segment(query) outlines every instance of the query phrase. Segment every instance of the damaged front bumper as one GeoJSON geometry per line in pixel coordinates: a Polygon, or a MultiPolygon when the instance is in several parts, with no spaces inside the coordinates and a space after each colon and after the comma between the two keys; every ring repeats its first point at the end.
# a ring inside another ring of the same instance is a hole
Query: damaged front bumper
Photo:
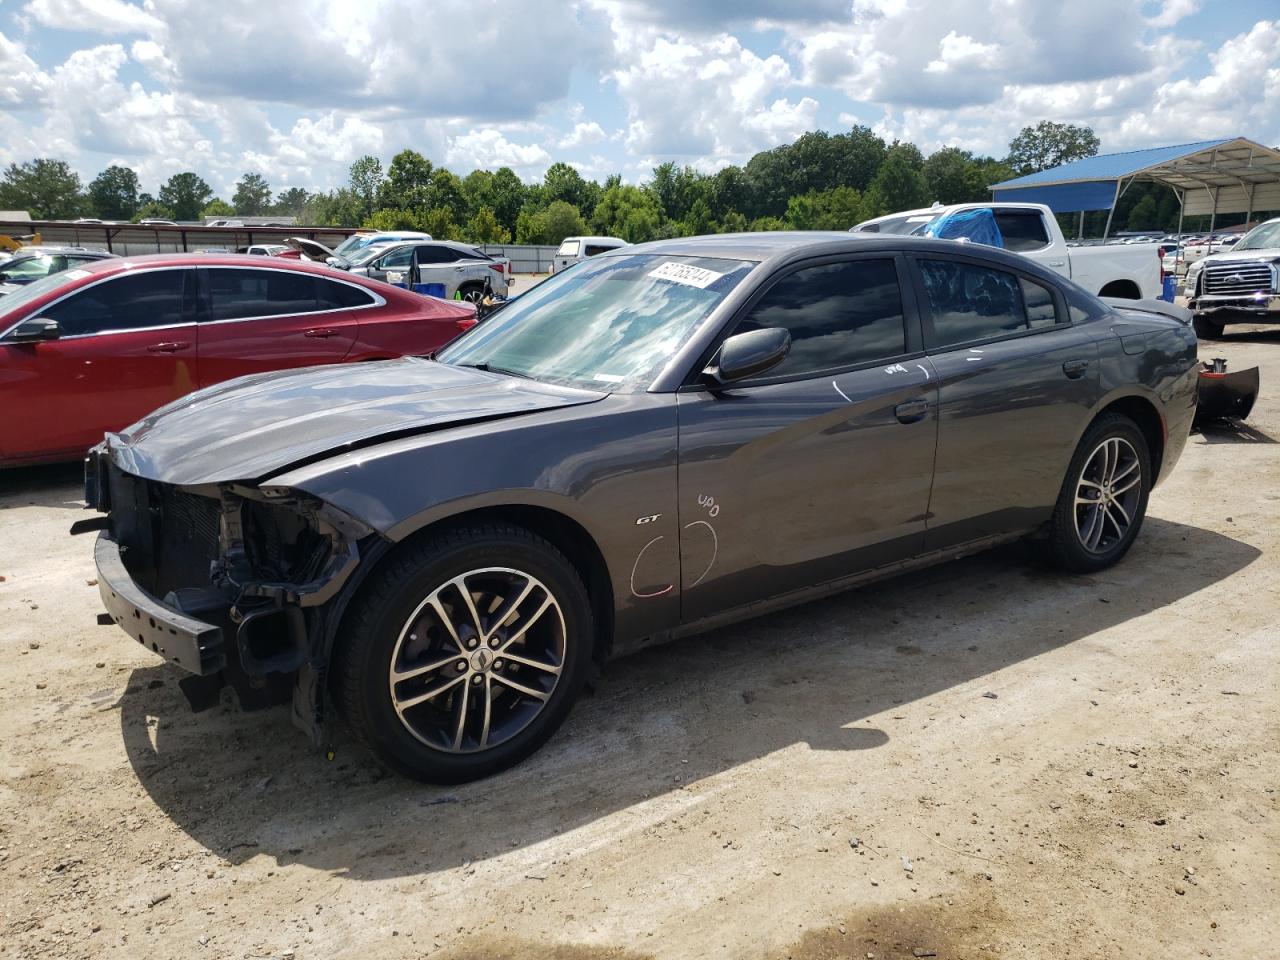
{"type": "Polygon", "coordinates": [[[222,686],[231,686],[246,708],[285,701],[292,688],[296,720],[317,738],[321,702],[317,685],[345,598],[336,603],[360,563],[361,551],[380,540],[370,528],[316,498],[285,489],[230,483],[178,486],[130,474],[113,462],[105,444],[91,450],[86,462],[86,504],[107,516],[76,524],[72,532],[101,529],[94,551],[100,593],[109,618],[143,646],[191,674],[181,685],[196,710],[214,704],[222,686]]]}

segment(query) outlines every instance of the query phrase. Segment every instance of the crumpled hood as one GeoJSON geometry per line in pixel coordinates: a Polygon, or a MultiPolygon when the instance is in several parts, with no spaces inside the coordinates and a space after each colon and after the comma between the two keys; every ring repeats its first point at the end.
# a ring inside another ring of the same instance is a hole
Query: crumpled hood
{"type": "Polygon", "coordinates": [[[317,367],[247,376],[197,391],[158,410],[119,433],[107,435],[106,446],[113,461],[128,473],[164,482],[184,485],[238,481],[257,481],[294,465],[385,439],[478,421],[594,402],[608,394],[563,387],[408,357],[396,360],[317,367]]]}

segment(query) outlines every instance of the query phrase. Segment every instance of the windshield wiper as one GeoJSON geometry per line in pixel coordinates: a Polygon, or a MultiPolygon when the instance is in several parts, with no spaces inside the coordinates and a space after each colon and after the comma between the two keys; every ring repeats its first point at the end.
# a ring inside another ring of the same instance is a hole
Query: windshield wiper
{"type": "Polygon", "coordinates": [[[494,365],[487,362],[480,362],[476,363],[465,363],[455,364],[458,366],[471,368],[485,372],[490,372],[517,377],[523,379],[532,380],[537,379],[526,373],[494,365]]]}

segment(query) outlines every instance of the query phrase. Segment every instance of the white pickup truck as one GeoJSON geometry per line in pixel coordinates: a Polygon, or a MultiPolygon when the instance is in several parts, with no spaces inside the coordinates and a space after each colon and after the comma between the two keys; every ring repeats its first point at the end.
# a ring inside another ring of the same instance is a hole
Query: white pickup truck
{"type": "Polygon", "coordinates": [[[967,203],[901,212],[865,221],[851,228],[851,232],[864,232],[925,235],[932,224],[936,230],[943,219],[968,211],[989,210],[992,214],[1004,248],[1021,254],[1071,279],[1090,292],[1100,296],[1134,299],[1157,299],[1162,291],[1161,264],[1157,245],[1117,244],[1069,247],[1052,212],[1045,205],[1021,203],[967,203]]]}

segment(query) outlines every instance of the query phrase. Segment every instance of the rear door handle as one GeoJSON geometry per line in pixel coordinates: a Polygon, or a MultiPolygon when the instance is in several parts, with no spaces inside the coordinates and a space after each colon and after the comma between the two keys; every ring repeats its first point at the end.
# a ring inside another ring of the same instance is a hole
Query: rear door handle
{"type": "Polygon", "coordinates": [[[1084,359],[1066,360],[1062,365],[1063,373],[1070,379],[1080,379],[1085,373],[1089,365],[1089,361],[1084,359]]]}
{"type": "Polygon", "coordinates": [[[1065,261],[1061,260],[1057,260],[1053,261],[1049,261],[1048,265],[1052,267],[1060,267],[1065,266],[1065,261]]]}
{"type": "Polygon", "coordinates": [[[323,339],[338,336],[339,331],[329,328],[313,328],[305,331],[304,336],[311,338],[319,338],[323,339]]]}
{"type": "Polygon", "coordinates": [[[918,398],[899,403],[894,409],[894,413],[899,422],[906,424],[917,422],[923,419],[928,412],[929,404],[928,399],[918,398]]]}
{"type": "Polygon", "coordinates": [[[148,346],[147,351],[155,353],[173,353],[189,349],[191,344],[185,341],[173,341],[171,342],[161,342],[148,346]]]}

